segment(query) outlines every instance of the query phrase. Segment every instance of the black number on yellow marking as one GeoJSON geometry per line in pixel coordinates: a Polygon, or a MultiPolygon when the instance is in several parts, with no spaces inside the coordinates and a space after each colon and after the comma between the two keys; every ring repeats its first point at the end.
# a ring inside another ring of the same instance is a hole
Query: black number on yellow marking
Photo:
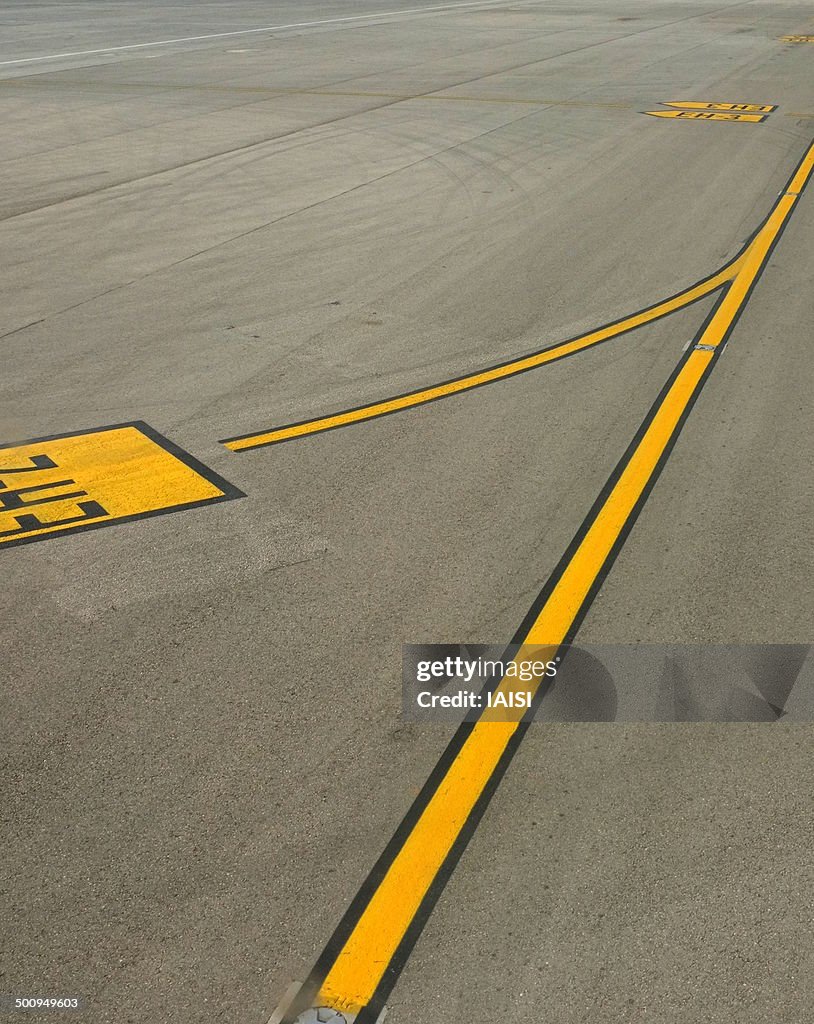
{"type": "Polygon", "coordinates": [[[742,103],[731,103],[696,101],[670,101],[662,103],[664,106],[694,110],[706,110],[722,112],[761,113],[767,114],[777,110],[777,105],[769,105],[742,103]]]}
{"type": "Polygon", "coordinates": [[[4,467],[0,466],[0,478],[8,474],[30,472],[34,470],[56,468],[56,465],[48,455],[39,455],[31,456],[29,460],[30,464],[25,466],[11,467],[4,467]]]}
{"type": "Polygon", "coordinates": [[[73,479],[55,480],[27,484],[12,489],[2,478],[15,474],[26,474],[25,480],[33,479],[31,475],[58,469],[57,463],[46,453],[29,456],[28,465],[0,466],[0,539],[20,536],[105,517],[109,514],[96,500],[79,501],[75,499],[87,497],[87,492],[77,486],[73,479]],[[56,505],[55,515],[40,519],[37,514],[27,511],[31,506],[56,505]]]}
{"type": "MultiPolygon", "coordinates": [[[[10,490],[0,477],[0,523],[8,518],[16,525],[10,528],[0,528],[0,538],[23,535],[107,516],[107,512],[96,500],[75,501],[79,498],[87,497],[87,492],[76,488],[75,480],[69,479],[33,484],[10,490]],[[58,504],[63,509],[62,502],[67,502],[70,510],[82,513],[40,520],[36,514],[25,511],[32,506],[58,504]],[[3,516],[2,513],[12,513],[9,517],[3,516]]],[[[5,470],[0,473],[27,472],[31,473],[58,467],[48,456],[33,458],[40,462],[28,468],[5,470]]]]}
{"type": "Polygon", "coordinates": [[[241,492],[144,423],[136,422],[2,446],[0,457],[0,545],[45,539],[64,532],[98,527],[244,496],[241,492]]]}
{"type": "Polygon", "coordinates": [[[763,114],[722,112],[703,110],[682,111],[671,110],[669,111],[644,111],[650,116],[668,119],[723,121],[731,122],[760,123],[764,121],[767,115],[763,114]]]}
{"type": "Polygon", "coordinates": [[[789,35],[781,37],[781,41],[796,43],[814,43],[814,35],[789,35]]]}

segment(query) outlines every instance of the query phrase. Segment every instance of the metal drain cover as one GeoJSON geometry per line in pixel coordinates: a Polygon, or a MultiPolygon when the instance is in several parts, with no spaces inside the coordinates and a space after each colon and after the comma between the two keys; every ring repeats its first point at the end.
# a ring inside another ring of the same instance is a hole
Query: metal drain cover
{"type": "Polygon", "coordinates": [[[294,1024],[348,1024],[347,1019],[343,1014],[330,1008],[322,1007],[310,1008],[297,1016],[294,1024]]]}

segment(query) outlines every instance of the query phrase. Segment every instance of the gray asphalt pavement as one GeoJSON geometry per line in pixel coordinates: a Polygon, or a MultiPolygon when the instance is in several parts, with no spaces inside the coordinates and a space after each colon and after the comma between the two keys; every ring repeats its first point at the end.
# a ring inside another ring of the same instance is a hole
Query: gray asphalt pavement
{"type": "MultiPolygon", "coordinates": [[[[142,420],[246,496],[10,547],[0,544],[3,834],[0,994],[85,997],[87,1024],[264,1024],[292,981],[303,980],[442,753],[453,728],[401,721],[401,644],[509,641],[714,303],[711,297],[576,356],[452,398],[282,445],[233,454],[219,441],[424,387],[570,338],[675,294],[733,259],[763,221],[814,137],[813,45],[779,38],[814,30],[808,1],[598,0],[460,3],[382,0],[0,3],[0,339],[0,445],[142,420]],[[775,106],[762,123],[647,117],[690,100],[775,106]]],[[[780,724],[540,724],[531,727],[388,998],[387,1024],[545,1020],[551,1024],[808,1024],[813,1003],[814,837],[812,727],[780,724]]],[[[588,642],[809,643],[814,615],[811,443],[814,197],[809,187],[797,207],[578,635],[588,642]]],[[[55,1020],[30,1010],[8,1019],[55,1020]]]]}

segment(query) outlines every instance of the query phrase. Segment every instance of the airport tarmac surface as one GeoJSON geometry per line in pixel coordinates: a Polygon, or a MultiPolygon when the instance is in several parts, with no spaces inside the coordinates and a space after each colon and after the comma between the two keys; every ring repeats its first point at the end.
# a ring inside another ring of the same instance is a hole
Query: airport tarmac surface
{"type": "Polygon", "coordinates": [[[812,401],[814,190],[814,16],[804,0],[618,0],[439,2],[363,0],[0,3],[0,245],[5,256],[0,288],[0,558],[2,565],[4,906],[0,994],[83,998],[88,1024],[266,1024],[294,982],[305,982],[301,1020],[373,1024],[385,1004],[388,1024],[478,1021],[614,1024],[807,1024],[814,1000],[813,728],[785,723],[534,723],[525,728],[406,723],[400,715],[402,643],[810,643],[814,616],[812,401]]]}

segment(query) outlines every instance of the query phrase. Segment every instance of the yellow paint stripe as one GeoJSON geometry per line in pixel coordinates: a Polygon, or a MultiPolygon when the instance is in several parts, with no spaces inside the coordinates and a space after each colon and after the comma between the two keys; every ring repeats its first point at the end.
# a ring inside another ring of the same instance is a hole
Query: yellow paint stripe
{"type": "Polygon", "coordinates": [[[407,927],[417,911],[429,885],[441,866],[517,727],[517,723],[490,723],[476,726],[390,868],[386,876],[339,955],[323,984],[318,1002],[354,1014],[370,1000],[407,927]]]}
{"type": "Polygon", "coordinates": [[[707,110],[727,112],[740,112],[771,113],[777,109],[777,105],[699,101],[670,101],[662,102],[664,106],[694,110],[707,110]]]}
{"type": "Polygon", "coordinates": [[[812,147],[803,161],[789,184],[787,191],[789,193],[797,193],[801,192],[814,168],[814,147],[812,147]]]}
{"type": "Polygon", "coordinates": [[[673,385],[623,473],[554,589],[550,598],[529,630],[527,643],[539,643],[542,637],[564,637],[589,593],[599,571],[604,564],[654,472],[666,446],[713,356],[713,351],[693,351],[673,385]]]}
{"type": "Polygon", "coordinates": [[[355,409],[337,413],[223,442],[231,451],[238,452],[318,433],[407,409],[507,378],[578,352],[623,333],[666,316],[711,293],[731,279],[737,272],[743,259],[743,255],[706,280],[665,301],[613,324],[601,327],[582,336],[545,350],[527,355],[498,366],[476,372],[424,389],[369,404],[355,409]]]}
{"type": "MultiPolygon", "coordinates": [[[[414,916],[520,723],[481,720],[476,724],[381,881],[322,983],[318,1003],[355,1014],[370,1001],[414,916]]],[[[668,390],[626,466],[524,639],[524,644],[561,644],[662,458],[719,345],[743,306],[774,242],[797,201],[791,186],[747,251],[737,275],[697,344],[711,346],[712,350],[693,349],[668,390]]],[[[814,145],[793,181],[804,184],[812,168],[814,145]]]]}

